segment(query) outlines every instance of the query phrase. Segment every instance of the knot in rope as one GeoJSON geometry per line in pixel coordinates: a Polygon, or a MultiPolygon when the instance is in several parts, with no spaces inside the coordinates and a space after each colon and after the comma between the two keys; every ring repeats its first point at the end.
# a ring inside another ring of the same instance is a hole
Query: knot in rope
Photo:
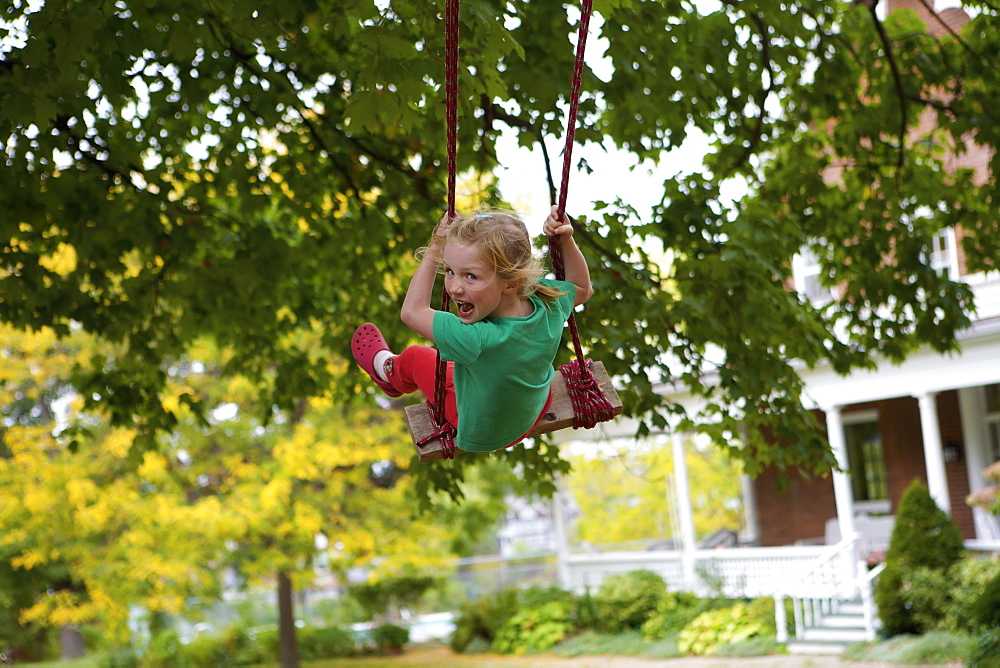
{"type": "Polygon", "coordinates": [[[560,367],[560,371],[563,375],[574,412],[573,428],[591,428],[599,423],[614,419],[614,411],[611,404],[599,386],[590,369],[591,360],[579,358],[560,367]]]}
{"type": "Polygon", "coordinates": [[[436,414],[432,403],[428,401],[426,405],[432,421],[438,427],[435,431],[416,442],[417,447],[422,448],[432,441],[440,439],[442,450],[442,457],[445,459],[454,459],[456,451],[456,447],[454,443],[454,438],[457,433],[456,428],[442,418],[440,420],[436,414]]]}

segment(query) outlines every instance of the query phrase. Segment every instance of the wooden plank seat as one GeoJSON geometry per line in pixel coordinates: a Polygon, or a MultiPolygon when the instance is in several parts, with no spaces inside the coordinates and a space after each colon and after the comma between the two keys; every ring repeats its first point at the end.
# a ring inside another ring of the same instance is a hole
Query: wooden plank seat
{"type": "MultiPolygon", "coordinates": [[[[552,400],[548,411],[526,437],[532,437],[573,426],[574,411],[563,374],[557,371],[551,384],[552,400]]],[[[425,402],[404,407],[405,416],[412,439],[415,444],[434,433],[436,429],[425,402]]],[[[592,361],[590,368],[596,382],[612,407],[615,416],[622,413],[622,403],[601,361],[592,361]]],[[[434,439],[422,447],[415,445],[420,461],[427,462],[444,458],[443,449],[440,439],[434,439]]]]}

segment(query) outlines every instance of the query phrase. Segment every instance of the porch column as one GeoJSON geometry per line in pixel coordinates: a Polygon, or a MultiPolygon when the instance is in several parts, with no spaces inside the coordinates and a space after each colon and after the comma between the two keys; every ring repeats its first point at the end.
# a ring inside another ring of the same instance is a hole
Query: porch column
{"type": "Polygon", "coordinates": [[[693,513],[690,495],[689,479],[684,446],[684,434],[675,432],[671,435],[672,452],[674,467],[674,482],[681,536],[682,568],[683,578],[686,586],[693,591],[696,581],[695,560],[696,539],[693,518],[693,513]]]}
{"type": "Polygon", "coordinates": [[[838,521],[841,541],[851,537],[855,534],[853,493],[849,475],[850,469],[840,406],[833,406],[824,409],[829,442],[840,471],[833,471],[833,482],[838,521]]]}
{"type": "MultiPolygon", "coordinates": [[[[741,476],[741,494],[743,509],[744,529],[741,541],[756,545],[760,537],[760,527],[757,509],[757,501],[753,479],[744,472],[741,476]]],[[[747,428],[745,423],[740,423],[740,434],[742,443],[746,444],[748,440],[747,428]]]]}
{"type": "Polygon", "coordinates": [[[936,393],[928,392],[918,395],[924,450],[925,464],[928,482],[929,493],[939,507],[947,514],[951,515],[949,492],[945,470],[945,466],[936,401],[936,393]]]}
{"type": "Polygon", "coordinates": [[[552,499],[552,509],[556,548],[557,576],[559,587],[564,590],[570,590],[568,559],[569,553],[564,511],[564,499],[562,482],[561,478],[556,481],[556,489],[552,499]]]}
{"type": "Polygon", "coordinates": [[[756,544],[760,537],[760,528],[756,503],[756,497],[753,479],[745,473],[741,475],[741,486],[743,507],[744,523],[744,534],[741,540],[752,544],[756,544]]]}

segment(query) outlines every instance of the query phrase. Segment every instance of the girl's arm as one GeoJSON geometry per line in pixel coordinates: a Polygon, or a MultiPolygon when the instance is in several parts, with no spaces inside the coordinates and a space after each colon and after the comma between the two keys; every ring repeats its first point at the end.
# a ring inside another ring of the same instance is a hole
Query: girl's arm
{"type": "Polygon", "coordinates": [[[444,243],[445,232],[451,221],[446,214],[439,224],[430,245],[425,251],[411,280],[401,310],[401,321],[416,333],[433,342],[433,322],[436,310],[430,306],[437,269],[444,243]]]}
{"type": "Polygon", "coordinates": [[[566,280],[574,284],[576,291],[575,305],[584,304],[593,294],[593,289],[587,264],[582,252],[576,244],[573,238],[573,228],[568,217],[564,214],[562,221],[557,220],[557,207],[553,206],[543,225],[543,232],[548,236],[561,235],[560,239],[563,265],[566,280]]]}

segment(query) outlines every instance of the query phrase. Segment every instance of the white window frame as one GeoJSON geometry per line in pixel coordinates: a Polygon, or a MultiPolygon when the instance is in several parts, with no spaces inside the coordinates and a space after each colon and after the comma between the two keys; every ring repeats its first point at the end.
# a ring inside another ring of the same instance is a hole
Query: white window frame
{"type": "MultiPolygon", "coordinates": [[[[878,409],[870,409],[857,411],[846,411],[842,413],[842,425],[844,432],[844,442],[847,443],[847,431],[849,426],[859,424],[875,422],[873,423],[880,424],[878,409]]],[[[891,510],[890,498],[858,501],[852,498],[853,505],[855,510],[855,514],[880,515],[888,515],[891,510]]],[[[853,466],[849,460],[848,465],[848,474],[853,476],[853,466]]],[[[884,458],[885,452],[882,442],[883,465],[886,466],[884,458]]],[[[852,487],[852,496],[853,498],[853,485],[852,487]]],[[[848,451],[848,460],[850,456],[848,451]]]]}
{"type": "Polygon", "coordinates": [[[804,247],[793,257],[793,278],[796,290],[801,295],[814,305],[821,306],[834,300],[834,290],[823,287],[819,279],[822,268],[814,253],[808,247],[804,247]]]}
{"type": "MultiPolygon", "coordinates": [[[[982,386],[984,411],[983,417],[987,439],[986,448],[987,461],[984,465],[988,466],[997,461],[1000,461],[1000,407],[992,412],[990,412],[988,402],[988,386],[982,386]]],[[[1000,384],[989,384],[999,386],[1000,384]]],[[[1000,392],[1000,386],[997,391],[1000,392]]]]}
{"type": "Polygon", "coordinates": [[[933,238],[931,247],[928,251],[929,261],[932,268],[937,272],[953,280],[958,277],[958,255],[954,229],[949,227],[936,232],[933,238]]]}

